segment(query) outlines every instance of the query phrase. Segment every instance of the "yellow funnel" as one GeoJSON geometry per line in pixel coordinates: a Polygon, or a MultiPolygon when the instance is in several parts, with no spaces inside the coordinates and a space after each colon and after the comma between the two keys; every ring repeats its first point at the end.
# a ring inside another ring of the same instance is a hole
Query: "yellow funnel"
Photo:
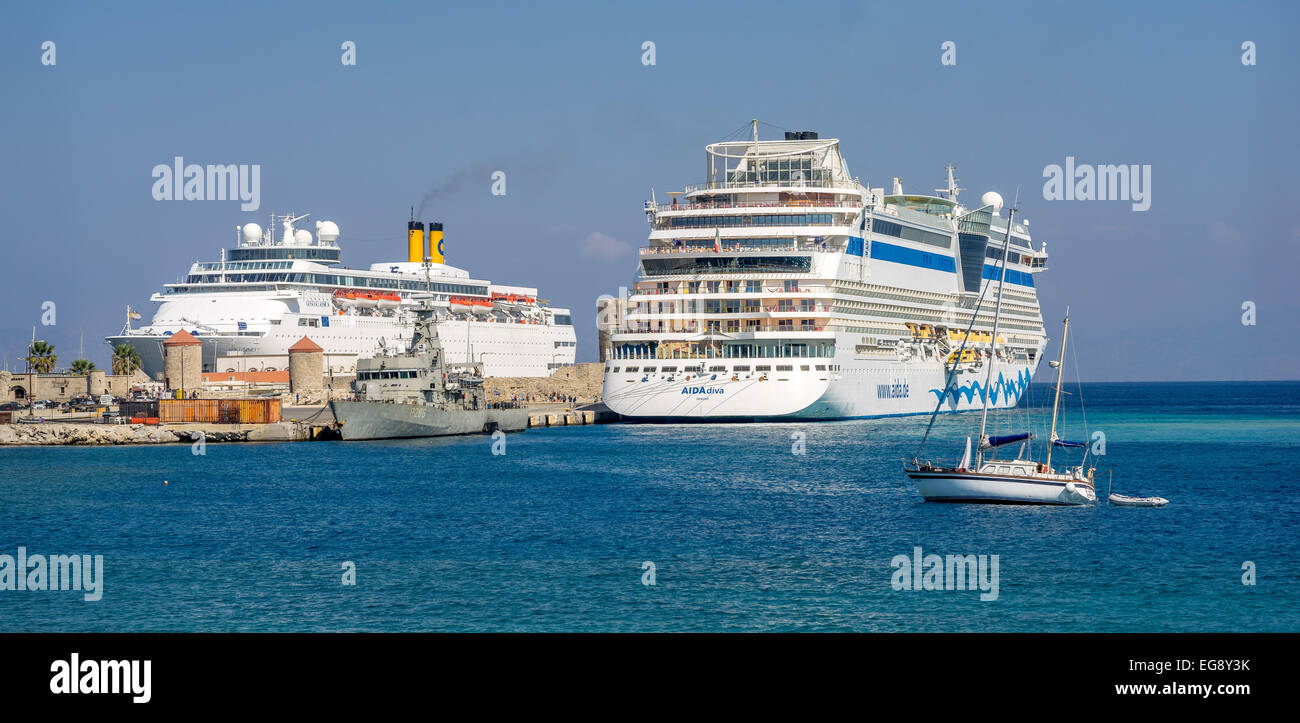
{"type": "Polygon", "coordinates": [[[425,225],[421,222],[412,221],[408,223],[408,261],[414,263],[423,263],[425,252],[425,225]]]}
{"type": "Polygon", "coordinates": [[[444,248],[444,235],[442,222],[429,222],[429,257],[433,263],[445,263],[444,248]]]}

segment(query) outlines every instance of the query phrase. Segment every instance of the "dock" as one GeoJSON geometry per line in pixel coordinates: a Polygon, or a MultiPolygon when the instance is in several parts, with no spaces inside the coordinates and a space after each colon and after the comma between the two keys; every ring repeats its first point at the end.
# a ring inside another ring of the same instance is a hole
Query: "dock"
{"type": "MultiPolygon", "coordinates": [[[[330,441],[340,438],[328,406],[320,407],[284,407],[279,421],[258,423],[176,422],[123,423],[117,424],[96,423],[89,418],[48,418],[40,423],[0,424],[0,446],[56,446],[69,445],[86,446],[152,444],[192,444],[202,439],[205,443],[330,441]]],[[[615,423],[620,419],[601,402],[576,407],[557,403],[526,406],[527,429],[535,429],[615,423]]]]}
{"type": "Polygon", "coordinates": [[[558,405],[539,405],[529,408],[529,428],[540,428],[562,426],[578,426],[618,422],[618,415],[609,410],[603,403],[594,403],[575,408],[558,405]]]}

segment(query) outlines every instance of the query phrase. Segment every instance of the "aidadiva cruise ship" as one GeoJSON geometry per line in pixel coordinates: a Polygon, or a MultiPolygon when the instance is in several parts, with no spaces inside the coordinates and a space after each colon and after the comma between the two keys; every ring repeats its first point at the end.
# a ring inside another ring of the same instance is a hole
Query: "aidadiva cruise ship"
{"type": "Polygon", "coordinates": [[[993,407],[1015,406],[1040,362],[1046,339],[1035,288],[1035,276],[1047,267],[1045,245],[1033,242],[1019,216],[1008,230],[998,193],[985,193],[978,208],[963,207],[951,166],[945,187],[932,194],[904,193],[901,180],[894,177],[891,192],[865,185],[849,173],[837,139],[820,139],[815,131],[786,132],[783,140],[759,140],[756,120],[750,138],[706,146],[707,180],[670,194],[671,202],[647,201],[645,209],[651,228],[635,284],[621,304],[605,353],[603,397],[610,409],[631,421],[742,421],[855,418],[980,409],[987,393],[993,407]],[[994,302],[1002,294],[1002,317],[996,345],[992,344],[994,302]],[[1009,241],[1005,285],[1000,285],[1003,246],[1009,241]],[[995,364],[987,390],[984,383],[987,364],[995,364]]]}
{"type": "Polygon", "coordinates": [[[438,310],[438,333],[446,350],[446,363],[481,363],[487,376],[545,376],[575,360],[576,340],[569,310],[547,306],[535,288],[503,285],[470,278],[467,271],[445,264],[442,223],[428,224],[412,221],[408,224],[407,261],[375,263],[365,270],[342,267],[338,226],[329,220],[315,223],[316,234],[293,226],[306,216],[271,217],[283,227],[278,239],[253,222],[241,226],[234,248],[223,249],[220,261],[194,263],[183,281],[167,284],[150,298],[159,305],[149,325],[131,329],[131,319],[139,317],[128,309],[126,327],[108,343],[132,345],[140,354],[143,370],[153,378],[163,372],[162,342],[182,327],[202,341],[203,371],[230,372],[287,370],[289,347],[306,335],[323,348],[327,373],[353,375],[357,359],[406,351],[413,331],[411,312],[418,299],[430,297],[438,310]]]}

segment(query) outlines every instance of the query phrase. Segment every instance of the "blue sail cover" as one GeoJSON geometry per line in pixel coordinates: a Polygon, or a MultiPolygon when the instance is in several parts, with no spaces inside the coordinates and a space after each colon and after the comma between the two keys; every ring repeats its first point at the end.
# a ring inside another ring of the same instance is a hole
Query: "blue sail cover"
{"type": "Polygon", "coordinates": [[[1015,435],[993,436],[987,438],[987,447],[996,447],[1017,442],[1031,438],[1033,435],[1030,433],[1024,433],[1015,435]]]}
{"type": "Polygon", "coordinates": [[[1083,442],[1078,442],[1058,439],[1053,442],[1053,446],[1065,448],[1082,448],[1087,446],[1087,444],[1083,442]]]}

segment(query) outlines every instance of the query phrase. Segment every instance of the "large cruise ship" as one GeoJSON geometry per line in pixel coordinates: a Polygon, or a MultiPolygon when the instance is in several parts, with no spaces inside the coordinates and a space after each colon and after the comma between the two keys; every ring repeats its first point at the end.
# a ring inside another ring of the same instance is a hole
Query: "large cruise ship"
{"type": "Polygon", "coordinates": [[[651,229],[634,286],[622,303],[605,352],[603,398],[610,409],[628,419],[647,421],[742,421],[855,418],[925,413],[979,409],[987,392],[994,407],[1015,406],[1037,368],[1046,341],[1034,279],[1046,267],[1045,245],[1030,240],[1027,221],[1014,217],[1004,283],[1001,263],[1008,222],[1000,195],[986,192],[978,208],[962,206],[952,167],[948,168],[946,186],[930,194],[905,193],[896,177],[889,192],[865,185],[849,173],[837,139],[821,139],[815,131],[786,132],[783,140],[759,140],[757,120],[750,138],[706,146],[707,180],[670,194],[671,203],[650,201],[644,205],[651,229]],[[992,344],[994,307],[1002,294],[1002,320],[996,345],[992,344]],[[995,364],[989,389],[985,389],[986,364],[995,364]]]}
{"type": "Polygon", "coordinates": [[[545,376],[575,360],[576,340],[569,310],[547,306],[535,288],[503,285],[470,278],[467,271],[445,264],[443,230],[441,223],[426,224],[412,220],[408,225],[407,261],[371,264],[367,270],[343,267],[337,225],[329,221],[316,222],[316,234],[293,226],[307,216],[272,216],[272,229],[278,217],[282,230],[278,239],[253,222],[240,227],[234,248],[223,249],[220,260],[193,264],[183,281],[167,284],[150,298],[159,305],[149,325],[131,329],[131,312],[121,333],[106,339],[111,344],[130,344],[140,353],[143,371],[154,378],[163,373],[162,342],[182,327],[202,340],[203,371],[226,372],[287,370],[289,347],[305,335],[323,347],[327,374],[352,375],[357,359],[371,357],[381,350],[405,352],[413,331],[410,315],[416,297],[431,295],[439,311],[438,332],[450,363],[479,362],[488,376],[545,376]]]}

